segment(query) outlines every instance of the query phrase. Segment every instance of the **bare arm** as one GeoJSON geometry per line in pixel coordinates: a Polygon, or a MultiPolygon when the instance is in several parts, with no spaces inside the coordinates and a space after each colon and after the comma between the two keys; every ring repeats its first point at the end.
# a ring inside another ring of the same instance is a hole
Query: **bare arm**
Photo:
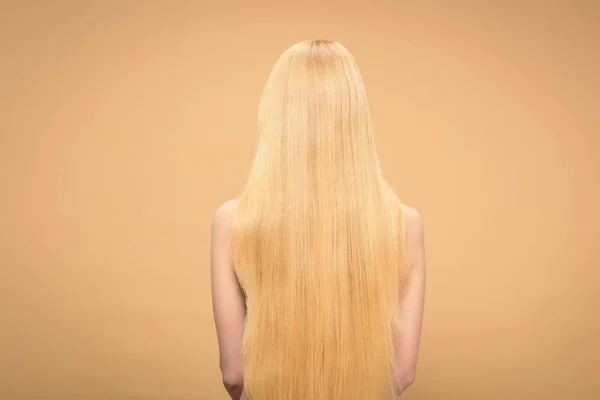
{"type": "Polygon", "coordinates": [[[418,212],[410,207],[406,207],[406,254],[408,265],[408,274],[406,283],[400,296],[401,328],[397,341],[399,345],[397,356],[397,395],[401,394],[406,388],[412,384],[415,378],[424,307],[424,301],[426,277],[424,239],[424,230],[422,220],[418,212]]]}
{"type": "Polygon", "coordinates": [[[211,269],[211,287],[214,319],[216,328],[219,347],[220,367],[224,385],[233,400],[238,400],[242,397],[243,385],[242,340],[244,328],[244,323],[246,311],[244,298],[240,287],[233,269],[230,247],[231,243],[231,217],[234,205],[233,200],[223,204],[214,214],[212,222],[210,259],[211,269]]]}

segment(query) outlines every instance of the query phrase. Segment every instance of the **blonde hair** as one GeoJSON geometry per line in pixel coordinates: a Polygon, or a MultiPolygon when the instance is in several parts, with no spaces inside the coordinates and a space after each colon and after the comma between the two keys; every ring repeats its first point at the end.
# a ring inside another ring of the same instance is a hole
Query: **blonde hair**
{"type": "Polygon", "coordinates": [[[394,397],[395,331],[399,329],[398,293],[403,280],[403,224],[400,201],[383,176],[377,156],[366,93],[361,75],[352,55],[339,43],[322,40],[313,40],[295,44],[283,53],[271,72],[260,101],[258,122],[259,144],[247,183],[238,201],[233,220],[233,261],[236,274],[246,297],[247,313],[243,344],[245,398],[252,400],[329,400],[333,399],[356,400],[386,399],[394,397]]]}

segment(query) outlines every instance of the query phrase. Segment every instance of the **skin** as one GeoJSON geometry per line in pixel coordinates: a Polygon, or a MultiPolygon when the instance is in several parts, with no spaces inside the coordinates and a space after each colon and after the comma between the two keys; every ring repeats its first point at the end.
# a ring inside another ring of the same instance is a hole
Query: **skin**
{"type": "MultiPolygon", "coordinates": [[[[236,203],[235,199],[223,203],[213,215],[211,235],[211,282],[213,311],[218,340],[220,359],[220,366],[224,386],[233,400],[243,400],[243,364],[241,351],[246,311],[244,297],[234,272],[231,257],[231,219],[236,203]]],[[[397,339],[398,344],[396,388],[398,396],[414,382],[416,371],[423,314],[426,276],[423,222],[418,212],[411,207],[403,206],[406,217],[406,247],[409,270],[406,284],[400,298],[400,309],[402,314],[403,328],[397,339]]]]}

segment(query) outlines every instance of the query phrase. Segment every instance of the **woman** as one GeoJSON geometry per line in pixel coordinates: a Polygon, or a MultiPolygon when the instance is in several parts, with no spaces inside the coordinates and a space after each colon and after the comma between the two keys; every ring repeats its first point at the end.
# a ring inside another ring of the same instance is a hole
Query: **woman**
{"type": "Polygon", "coordinates": [[[239,198],[225,203],[216,211],[212,221],[211,264],[213,308],[220,353],[220,364],[224,385],[233,399],[262,400],[375,400],[396,398],[414,381],[423,312],[425,281],[423,225],[417,211],[402,204],[382,175],[375,146],[365,88],[358,68],[351,54],[340,44],[324,40],[312,40],[296,44],[283,53],[271,72],[260,101],[258,124],[260,137],[257,152],[248,181],[239,198]]]}

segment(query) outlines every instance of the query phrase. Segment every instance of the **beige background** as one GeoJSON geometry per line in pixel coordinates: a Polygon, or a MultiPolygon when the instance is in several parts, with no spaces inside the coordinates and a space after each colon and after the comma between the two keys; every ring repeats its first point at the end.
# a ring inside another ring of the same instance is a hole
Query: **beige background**
{"type": "Polygon", "coordinates": [[[237,195],[246,178],[256,145],[255,121],[259,95],[273,62],[286,47],[298,41],[317,37],[338,40],[355,53],[368,88],[380,154],[385,172],[406,203],[420,210],[425,220],[429,276],[422,346],[416,382],[404,399],[600,399],[599,289],[600,268],[600,1],[373,1],[333,3],[279,2],[123,1],[12,1],[0,3],[0,399],[227,399],[220,380],[210,301],[208,252],[211,215],[222,202],[237,195]]]}

